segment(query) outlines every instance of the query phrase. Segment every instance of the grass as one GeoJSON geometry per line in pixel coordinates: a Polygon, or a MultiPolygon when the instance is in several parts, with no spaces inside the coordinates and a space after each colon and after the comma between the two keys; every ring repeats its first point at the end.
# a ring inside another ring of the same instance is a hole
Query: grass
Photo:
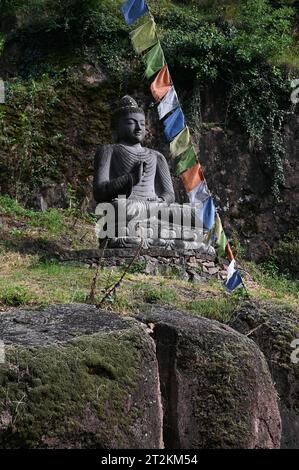
{"type": "Polygon", "coordinates": [[[19,247],[28,240],[39,242],[51,242],[55,241],[62,249],[94,248],[96,241],[94,227],[94,220],[89,214],[83,215],[72,209],[50,209],[45,212],[30,210],[24,208],[14,199],[7,196],[0,196],[0,226],[2,233],[2,239],[0,243],[0,251],[6,247],[4,246],[19,247]]]}
{"type": "Polygon", "coordinates": [[[212,319],[217,320],[223,323],[229,323],[232,317],[233,312],[235,309],[238,303],[236,300],[233,301],[228,297],[227,297],[213,299],[195,300],[190,301],[187,305],[187,309],[193,312],[197,315],[212,319]]]}
{"type": "MultiPolygon", "coordinates": [[[[14,257],[14,261],[11,266],[6,266],[5,275],[0,275],[0,305],[4,308],[18,306],[38,307],[53,303],[85,302],[88,295],[94,274],[94,269],[78,265],[69,265],[57,262],[39,262],[35,256],[28,255],[23,257],[19,255],[14,257]]],[[[103,308],[125,314],[134,314],[144,309],[149,305],[168,305],[174,308],[189,310],[204,315],[207,308],[207,317],[220,319],[223,311],[223,321],[227,322],[227,302],[231,303],[228,294],[224,293],[219,285],[214,282],[208,283],[201,287],[193,287],[187,282],[171,277],[151,276],[138,272],[128,274],[116,293],[105,301],[103,308]],[[218,301],[218,296],[225,296],[224,302],[218,301]],[[212,295],[208,303],[204,299],[212,295]],[[203,300],[202,310],[199,306],[203,300]]],[[[99,272],[95,302],[100,302],[107,287],[113,285],[121,276],[123,268],[102,268],[99,272]]],[[[6,252],[6,263],[10,257],[6,252]]]]}
{"type": "Polygon", "coordinates": [[[253,297],[268,300],[278,300],[290,305],[298,306],[299,296],[299,284],[298,280],[292,280],[285,275],[280,273],[275,263],[269,262],[259,266],[252,262],[245,264],[246,268],[252,277],[253,281],[256,283],[256,287],[250,290],[253,297]]]}
{"type": "MultiPolygon", "coordinates": [[[[56,249],[66,250],[88,248],[96,248],[97,242],[94,233],[94,224],[80,218],[66,210],[50,210],[44,213],[27,210],[15,201],[5,196],[0,196],[0,209],[2,217],[2,237],[0,241],[0,309],[4,310],[13,307],[37,308],[53,303],[87,302],[96,269],[80,264],[67,264],[51,258],[56,249]],[[39,252],[21,250],[22,243],[28,240],[38,245],[42,239],[45,243],[39,252]],[[44,255],[50,259],[45,261],[44,255]]],[[[148,275],[144,273],[145,263],[137,260],[126,275],[124,280],[113,295],[106,299],[101,307],[123,314],[133,315],[154,305],[166,305],[175,309],[186,310],[194,314],[229,323],[234,310],[243,300],[245,294],[243,289],[238,289],[232,294],[225,292],[218,280],[212,279],[205,283],[197,285],[181,280],[179,270],[171,272],[167,275],[148,275]]],[[[245,279],[251,298],[256,299],[278,301],[283,304],[293,306],[298,304],[299,294],[298,282],[290,280],[284,275],[280,274],[275,264],[269,263],[259,267],[252,263],[243,263],[253,280],[245,279]]],[[[124,266],[110,268],[102,268],[99,272],[94,303],[100,303],[107,289],[117,283],[123,272],[124,266]]]]}

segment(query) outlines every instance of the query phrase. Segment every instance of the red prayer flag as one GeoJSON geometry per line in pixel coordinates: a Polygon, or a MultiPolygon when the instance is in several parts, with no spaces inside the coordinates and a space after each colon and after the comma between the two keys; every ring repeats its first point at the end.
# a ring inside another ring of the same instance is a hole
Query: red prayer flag
{"type": "Polygon", "coordinates": [[[197,186],[200,182],[204,181],[204,177],[200,163],[195,164],[195,165],[188,169],[180,175],[181,178],[186,192],[189,192],[197,186]]]}
{"type": "Polygon", "coordinates": [[[171,87],[172,83],[171,77],[169,72],[167,64],[165,64],[161,70],[160,70],[155,79],[152,83],[150,88],[153,96],[157,101],[161,100],[164,97],[171,87]]]}
{"type": "Polygon", "coordinates": [[[228,254],[229,259],[231,262],[234,258],[234,256],[231,249],[229,242],[227,242],[226,249],[226,250],[228,254]]]}

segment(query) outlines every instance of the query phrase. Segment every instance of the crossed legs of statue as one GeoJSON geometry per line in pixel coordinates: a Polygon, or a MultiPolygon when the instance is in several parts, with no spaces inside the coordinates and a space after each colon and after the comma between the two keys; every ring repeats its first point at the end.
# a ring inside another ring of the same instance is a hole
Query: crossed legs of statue
{"type": "Polygon", "coordinates": [[[112,201],[113,210],[108,214],[107,210],[103,211],[98,221],[98,235],[100,242],[108,238],[108,247],[113,248],[129,248],[138,246],[142,242],[144,248],[157,247],[167,249],[191,249],[212,254],[213,249],[206,241],[206,234],[203,229],[200,219],[196,216],[195,208],[188,204],[179,205],[181,204],[174,203],[169,206],[164,202],[119,198],[112,201]]]}

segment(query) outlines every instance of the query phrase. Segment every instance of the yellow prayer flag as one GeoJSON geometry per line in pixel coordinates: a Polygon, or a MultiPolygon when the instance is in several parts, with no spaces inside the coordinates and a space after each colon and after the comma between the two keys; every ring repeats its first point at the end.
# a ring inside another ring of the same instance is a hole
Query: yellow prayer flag
{"type": "Polygon", "coordinates": [[[151,47],[155,45],[158,41],[156,31],[156,27],[153,17],[151,19],[130,33],[130,37],[135,51],[139,54],[151,47]]]}
{"type": "Polygon", "coordinates": [[[190,145],[190,132],[188,127],[186,126],[172,141],[170,144],[170,148],[171,154],[175,157],[181,154],[187,150],[190,145]]]}

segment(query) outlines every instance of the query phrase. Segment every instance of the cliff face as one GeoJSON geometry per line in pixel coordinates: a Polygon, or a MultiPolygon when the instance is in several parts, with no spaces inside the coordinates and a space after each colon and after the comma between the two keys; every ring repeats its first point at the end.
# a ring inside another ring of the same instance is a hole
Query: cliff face
{"type": "MultiPolygon", "coordinates": [[[[215,126],[197,136],[197,141],[200,151],[200,159],[204,167],[207,180],[220,208],[225,226],[230,234],[235,233],[248,249],[249,256],[254,259],[266,258],[271,253],[271,249],[284,235],[292,233],[298,237],[299,180],[298,163],[299,143],[299,118],[298,113],[291,117],[284,130],[284,144],[286,152],[284,163],[285,185],[280,194],[280,202],[276,201],[271,193],[271,180],[266,168],[258,151],[250,151],[248,138],[239,128],[234,128],[224,131],[221,127],[215,126]]],[[[208,111],[206,117],[206,121],[213,121],[208,111]]]]}

